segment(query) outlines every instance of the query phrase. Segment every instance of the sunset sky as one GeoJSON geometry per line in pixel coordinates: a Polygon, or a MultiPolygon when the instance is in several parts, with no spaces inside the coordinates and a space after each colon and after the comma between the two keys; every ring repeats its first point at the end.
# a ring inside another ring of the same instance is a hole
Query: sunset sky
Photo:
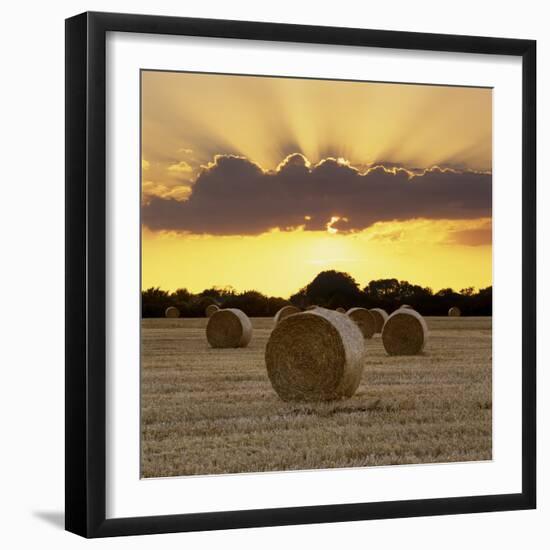
{"type": "Polygon", "coordinates": [[[492,280],[491,211],[492,183],[492,93],[489,89],[142,71],[142,288],[157,286],[167,290],[183,287],[195,292],[214,286],[233,286],[237,291],[252,289],[287,298],[327,268],[348,272],[363,286],[372,279],[394,277],[435,289],[491,286],[492,280]]]}

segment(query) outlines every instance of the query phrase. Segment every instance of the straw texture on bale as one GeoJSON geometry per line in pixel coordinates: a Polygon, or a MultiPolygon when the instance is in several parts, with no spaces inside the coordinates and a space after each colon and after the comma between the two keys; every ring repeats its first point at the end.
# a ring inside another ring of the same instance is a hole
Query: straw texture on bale
{"type": "Polygon", "coordinates": [[[274,321],[275,325],[277,324],[285,318],[290,315],[292,315],[300,312],[301,310],[295,306],[291,305],[286,305],[288,306],[283,306],[276,314],[274,317],[274,321]]]}
{"type": "Polygon", "coordinates": [[[207,306],[205,310],[205,313],[207,317],[211,317],[214,313],[220,309],[217,305],[213,304],[211,304],[207,306]]]}
{"type": "Polygon", "coordinates": [[[376,321],[374,315],[367,309],[359,307],[348,309],[347,314],[357,325],[361,331],[364,338],[368,339],[372,338],[376,330],[376,321]]]}
{"type": "Polygon", "coordinates": [[[414,355],[419,354],[423,350],[428,338],[428,331],[427,326],[422,316],[417,312],[411,309],[399,309],[389,316],[383,328],[382,335],[382,339],[385,350],[390,355],[414,355]]]}
{"type": "Polygon", "coordinates": [[[380,308],[373,308],[369,310],[375,319],[376,327],[375,333],[381,333],[383,328],[384,324],[388,318],[388,315],[386,311],[380,308]]]}
{"type": "Polygon", "coordinates": [[[238,309],[228,308],[230,309],[220,309],[212,314],[208,321],[206,329],[206,334],[207,340],[211,347],[216,348],[233,348],[246,347],[249,343],[252,337],[252,326],[250,320],[246,314],[238,309]]]}
{"type": "Polygon", "coordinates": [[[448,316],[455,317],[461,316],[461,311],[458,307],[454,306],[450,308],[448,312],[448,316]]]}
{"type": "Polygon", "coordinates": [[[175,307],[171,306],[165,309],[165,317],[168,318],[177,318],[181,315],[180,314],[179,310],[175,307]]]}
{"type": "Polygon", "coordinates": [[[284,319],[273,329],[266,347],[265,356],[268,376],[275,391],[282,400],[289,401],[324,401],[351,397],[359,385],[363,369],[364,355],[364,339],[357,325],[347,316],[322,308],[295,314],[284,319]]]}
{"type": "Polygon", "coordinates": [[[345,309],[341,307],[339,307],[334,310],[340,313],[346,313],[345,309]]]}

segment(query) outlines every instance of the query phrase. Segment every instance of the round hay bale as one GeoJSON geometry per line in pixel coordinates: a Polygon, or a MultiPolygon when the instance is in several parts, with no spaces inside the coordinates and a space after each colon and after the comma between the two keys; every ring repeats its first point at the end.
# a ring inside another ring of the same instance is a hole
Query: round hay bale
{"type": "Polygon", "coordinates": [[[461,311],[458,307],[454,306],[448,310],[448,316],[454,317],[458,317],[461,316],[461,311]]]}
{"type": "Polygon", "coordinates": [[[411,309],[399,309],[390,315],[384,325],[382,333],[382,339],[385,350],[390,355],[414,355],[418,354],[423,350],[428,338],[428,331],[427,326],[422,316],[417,312],[411,309]]]}
{"type": "Polygon", "coordinates": [[[205,313],[207,317],[211,317],[214,313],[220,309],[216,304],[211,304],[207,306],[205,310],[205,313]]]}
{"type": "Polygon", "coordinates": [[[246,347],[250,342],[252,335],[252,326],[250,320],[245,313],[238,309],[229,308],[216,310],[209,319],[206,328],[206,334],[207,340],[211,347],[216,348],[231,348],[246,347]]]}
{"type": "Polygon", "coordinates": [[[287,317],[278,324],[272,332],[266,347],[265,356],[268,376],[275,391],[283,401],[324,401],[353,396],[359,385],[363,369],[364,339],[357,325],[347,316],[322,308],[299,313],[287,317]]]}
{"type": "Polygon", "coordinates": [[[346,310],[344,308],[340,307],[339,307],[334,311],[341,313],[346,313],[346,310]]]}
{"type": "Polygon", "coordinates": [[[180,315],[179,309],[173,306],[171,306],[165,309],[165,317],[168,318],[178,318],[180,315]]]}
{"type": "Polygon", "coordinates": [[[311,305],[306,307],[306,311],[310,311],[315,309],[319,307],[316,305],[311,305]]]}
{"type": "Polygon", "coordinates": [[[276,326],[282,319],[283,319],[290,315],[297,314],[295,313],[300,313],[301,310],[297,307],[292,305],[286,305],[288,306],[283,306],[276,314],[274,317],[274,322],[276,326]]]}
{"type": "Polygon", "coordinates": [[[364,338],[368,339],[372,338],[376,330],[376,321],[374,315],[367,309],[359,307],[348,309],[347,314],[357,325],[361,331],[364,338]]]}
{"type": "Polygon", "coordinates": [[[399,309],[413,309],[415,308],[411,308],[413,307],[407,304],[402,304],[399,309]]]}
{"type": "Polygon", "coordinates": [[[383,328],[384,324],[388,318],[388,315],[386,311],[380,308],[373,308],[369,310],[373,315],[375,319],[376,324],[376,328],[375,333],[381,333],[383,328]]]}

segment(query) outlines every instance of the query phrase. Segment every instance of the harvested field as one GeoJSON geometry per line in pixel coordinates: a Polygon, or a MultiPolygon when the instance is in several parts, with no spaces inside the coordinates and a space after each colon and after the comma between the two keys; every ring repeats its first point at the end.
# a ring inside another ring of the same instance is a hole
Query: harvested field
{"type": "Polygon", "coordinates": [[[379,333],[365,343],[367,350],[362,382],[352,399],[326,403],[285,403],[277,397],[268,379],[264,359],[265,346],[273,326],[273,318],[251,318],[255,333],[248,348],[211,349],[204,336],[207,319],[143,319],[142,327],[142,477],[270,471],[482,460],[491,460],[492,391],[491,386],[491,317],[426,317],[431,336],[423,355],[407,357],[390,357],[385,353],[379,333]]]}

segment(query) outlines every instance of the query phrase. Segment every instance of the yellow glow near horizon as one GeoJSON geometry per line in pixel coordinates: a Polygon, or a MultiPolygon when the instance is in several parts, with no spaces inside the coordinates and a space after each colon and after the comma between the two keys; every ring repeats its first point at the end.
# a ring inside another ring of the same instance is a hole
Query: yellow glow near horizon
{"type": "Polygon", "coordinates": [[[374,279],[392,277],[429,287],[436,291],[444,287],[451,287],[457,290],[470,286],[481,288],[492,285],[492,246],[488,244],[474,246],[453,242],[452,235],[488,227],[490,220],[471,221],[425,220],[380,223],[360,233],[346,234],[331,234],[326,231],[310,232],[300,230],[289,232],[275,231],[256,236],[212,236],[180,235],[176,233],[143,231],[143,258],[142,289],[157,286],[170,291],[184,286],[194,293],[215,286],[233,286],[237,291],[258,290],[267,294],[286,298],[307,284],[321,271],[331,269],[348,272],[362,287],[374,279]]]}

